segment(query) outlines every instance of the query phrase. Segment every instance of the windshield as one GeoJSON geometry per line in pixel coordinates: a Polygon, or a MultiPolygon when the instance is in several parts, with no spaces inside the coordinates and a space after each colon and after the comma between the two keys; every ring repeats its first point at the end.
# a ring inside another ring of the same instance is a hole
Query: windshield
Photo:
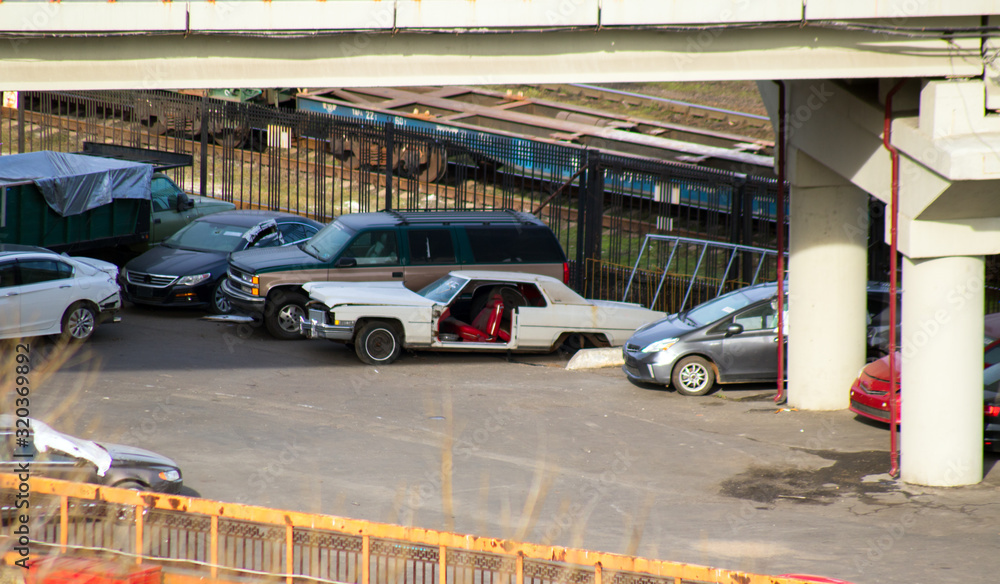
{"type": "Polygon", "coordinates": [[[704,326],[723,318],[730,314],[755,302],[775,294],[775,289],[770,287],[738,290],[716,298],[700,305],[681,315],[682,319],[686,320],[696,326],[704,326]]]}
{"type": "Polygon", "coordinates": [[[444,276],[420,290],[418,294],[435,302],[441,304],[447,304],[466,284],[467,280],[453,276],[444,276]]]}
{"type": "Polygon", "coordinates": [[[355,232],[336,221],[321,229],[300,248],[310,255],[324,262],[328,262],[335,258],[352,238],[355,232]]]}
{"type": "Polygon", "coordinates": [[[237,251],[245,247],[246,241],[243,237],[246,228],[209,221],[196,221],[181,229],[165,241],[164,246],[210,252],[227,252],[237,251]]]}

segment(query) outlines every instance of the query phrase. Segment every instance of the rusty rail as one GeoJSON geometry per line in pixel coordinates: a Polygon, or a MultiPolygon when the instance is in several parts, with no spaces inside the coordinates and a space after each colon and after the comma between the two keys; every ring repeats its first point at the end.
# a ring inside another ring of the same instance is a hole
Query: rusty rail
{"type": "MultiPolygon", "coordinates": [[[[163,564],[168,571],[174,566],[202,571],[212,578],[259,573],[282,577],[290,584],[297,580],[367,584],[678,584],[698,582],[716,584],[804,584],[800,579],[769,576],[616,554],[482,537],[307,513],[38,478],[30,478],[31,513],[46,512],[32,527],[33,554],[41,547],[63,552],[85,547],[133,557],[136,563],[152,561],[163,564]]],[[[0,492],[6,509],[20,485],[17,475],[0,475],[0,492]]],[[[0,542],[12,540],[11,525],[1,531],[0,542]]]]}

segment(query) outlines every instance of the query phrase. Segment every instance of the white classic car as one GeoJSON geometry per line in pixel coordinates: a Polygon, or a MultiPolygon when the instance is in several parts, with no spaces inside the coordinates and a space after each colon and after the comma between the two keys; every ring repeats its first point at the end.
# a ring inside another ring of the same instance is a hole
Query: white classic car
{"type": "Polygon", "coordinates": [[[302,319],[300,327],[304,336],[352,343],[359,358],[368,364],[388,364],[395,360],[402,349],[511,351],[522,352],[551,352],[570,339],[584,339],[594,346],[620,346],[641,325],[663,318],[666,314],[628,303],[585,299],[557,279],[533,274],[493,271],[454,271],[416,293],[399,282],[313,282],[302,286],[310,295],[307,317],[302,319]]]}
{"type": "Polygon", "coordinates": [[[0,339],[22,338],[49,335],[59,335],[66,341],[83,341],[89,338],[99,323],[107,321],[118,322],[121,299],[117,282],[118,268],[113,264],[97,259],[64,256],[43,248],[10,244],[0,245],[0,339]]]}

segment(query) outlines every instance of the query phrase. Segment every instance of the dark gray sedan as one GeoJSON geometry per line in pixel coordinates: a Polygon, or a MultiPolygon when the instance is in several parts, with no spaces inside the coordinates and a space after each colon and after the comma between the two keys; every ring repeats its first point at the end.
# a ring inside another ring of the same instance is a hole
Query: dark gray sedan
{"type": "Polygon", "coordinates": [[[673,386],[680,393],[686,395],[704,395],[711,391],[715,383],[751,382],[775,379],[777,370],[776,345],[778,341],[776,283],[767,283],[737,290],[704,303],[688,311],[674,314],[637,330],[623,348],[625,362],[623,370],[632,380],[673,386]]]}
{"type": "Polygon", "coordinates": [[[73,480],[117,487],[177,494],[182,486],[181,472],[175,461],[145,449],[115,444],[94,442],[62,433],[33,418],[18,418],[5,414],[0,416],[0,472],[15,474],[23,473],[27,463],[30,475],[65,480],[73,480]]]}

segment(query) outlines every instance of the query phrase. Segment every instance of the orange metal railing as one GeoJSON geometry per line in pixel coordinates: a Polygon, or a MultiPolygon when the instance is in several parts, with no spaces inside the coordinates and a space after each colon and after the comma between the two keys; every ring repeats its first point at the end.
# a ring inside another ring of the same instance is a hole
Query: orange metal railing
{"type": "MultiPolygon", "coordinates": [[[[136,563],[157,562],[168,572],[175,567],[198,570],[215,579],[254,575],[285,578],[286,582],[331,582],[355,584],[682,584],[686,583],[795,584],[803,581],[601,552],[504,540],[292,511],[37,478],[29,480],[32,555],[85,549],[131,557],[136,563]]],[[[10,521],[19,482],[15,475],[0,475],[0,505],[5,512],[0,542],[8,553],[12,548],[14,522],[10,521]]]]}

